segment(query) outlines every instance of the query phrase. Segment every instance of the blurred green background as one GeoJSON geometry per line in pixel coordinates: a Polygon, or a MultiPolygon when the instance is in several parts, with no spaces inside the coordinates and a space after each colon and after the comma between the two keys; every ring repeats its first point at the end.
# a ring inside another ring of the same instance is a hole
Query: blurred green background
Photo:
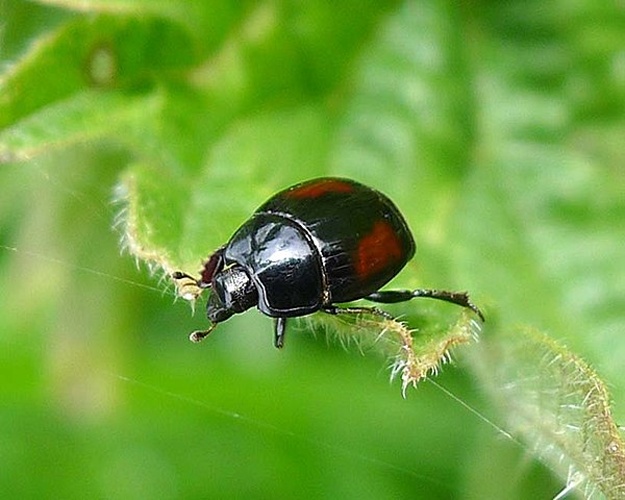
{"type": "MultiPolygon", "coordinates": [[[[625,86],[625,11],[616,5],[589,0],[538,2],[454,2],[438,0],[378,2],[272,1],[267,2],[2,0],[0,6],[0,489],[6,498],[552,498],[565,484],[531,456],[531,445],[519,445],[464,406],[464,402],[505,429],[507,421],[492,408],[466,364],[446,367],[436,381],[460,398],[462,404],[428,381],[401,399],[399,383],[388,384],[387,360],[328,342],[322,332],[312,335],[305,323],[293,325],[282,353],[272,347],[271,321],[254,310],[229,320],[199,347],[185,340],[189,331],[206,326],[201,303],[194,317],[159,272],[149,273],[148,262],[165,262],[193,272],[201,259],[224,241],[252,210],[278,189],[308,177],[343,174],[376,187],[394,199],[407,217],[419,245],[418,255],[394,284],[469,290],[488,315],[485,337],[521,324],[533,326],[560,340],[591,363],[611,388],[616,419],[624,422],[625,296],[625,172],[623,161],[625,86]],[[137,267],[128,247],[143,257],[137,267]],[[123,238],[126,228],[140,241],[123,238]]],[[[409,318],[425,305],[414,303],[388,308],[409,318]]],[[[461,362],[466,345],[453,356],[461,362]]]]}

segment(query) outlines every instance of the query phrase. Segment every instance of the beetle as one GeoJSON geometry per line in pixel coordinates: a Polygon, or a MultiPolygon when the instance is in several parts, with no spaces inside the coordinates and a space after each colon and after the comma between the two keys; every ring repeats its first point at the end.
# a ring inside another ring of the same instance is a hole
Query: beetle
{"type": "Polygon", "coordinates": [[[323,177],[299,183],[275,194],[257,209],[247,221],[243,223],[226,244],[216,250],[204,264],[198,279],[180,271],[171,274],[174,280],[191,279],[199,289],[211,288],[206,310],[211,326],[206,330],[193,332],[190,337],[195,342],[202,340],[220,323],[255,306],[264,314],[274,318],[274,346],[283,348],[287,318],[303,316],[319,311],[334,314],[354,314],[369,312],[393,319],[391,315],[375,307],[339,307],[335,304],[364,299],[378,303],[396,303],[419,297],[427,297],[453,303],[470,309],[484,322],[484,315],[471,301],[467,293],[428,289],[380,291],[381,287],[391,280],[415,254],[416,245],[406,221],[394,203],[381,192],[349,179],[333,177],[323,177]]]}

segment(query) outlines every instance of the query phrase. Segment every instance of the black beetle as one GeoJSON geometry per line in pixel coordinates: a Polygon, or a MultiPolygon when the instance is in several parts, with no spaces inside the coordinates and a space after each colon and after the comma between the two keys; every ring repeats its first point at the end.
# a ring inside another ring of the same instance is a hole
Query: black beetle
{"type": "Polygon", "coordinates": [[[393,318],[377,308],[351,307],[339,308],[334,304],[364,299],[380,303],[392,303],[406,301],[416,297],[427,297],[454,303],[472,310],[484,321],[483,313],[471,302],[468,293],[426,289],[379,291],[381,287],[393,278],[414,255],[416,246],[406,221],[392,201],[378,191],[348,179],[327,177],[309,180],[277,193],[256,210],[250,219],[237,230],[227,244],[220,248],[206,261],[198,280],[182,272],[172,273],[174,279],[190,279],[200,288],[212,288],[207,305],[207,316],[211,323],[209,330],[192,332],[191,339],[197,342],[210,333],[217,324],[254,306],[266,315],[275,318],[274,345],[279,348],[283,346],[287,318],[307,315],[320,310],[331,314],[369,312],[393,318]]]}

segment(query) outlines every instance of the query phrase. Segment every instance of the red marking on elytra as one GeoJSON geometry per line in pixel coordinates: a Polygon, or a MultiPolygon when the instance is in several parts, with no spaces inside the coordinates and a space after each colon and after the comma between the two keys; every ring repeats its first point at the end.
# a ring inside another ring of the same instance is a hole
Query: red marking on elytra
{"type": "Polygon", "coordinates": [[[401,260],[403,252],[401,243],[397,234],[389,223],[384,220],[379,220],[374,223],[372,231],[361,238],[354,254],[354,269],[359,278],[363,279],[376,274],[383,270],[391,262],[401,260]]]}
{"type": "Polygon", "coordinates": [[[296,198],[316,198],[328,193],[348,193],[354,191],[354,186],[347,182],[336,179],[330,179],[306,184],[300,187],[287,191],[285,196],[296,198]]]}

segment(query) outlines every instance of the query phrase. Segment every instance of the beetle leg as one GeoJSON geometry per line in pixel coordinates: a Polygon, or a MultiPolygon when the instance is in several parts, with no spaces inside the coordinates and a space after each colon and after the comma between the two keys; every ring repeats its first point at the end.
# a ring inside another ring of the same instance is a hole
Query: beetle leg
{"type": "Polygon", "coordinates": [[[415,290],[392,290],[375,292],[363,298],[371,301],[381,303],[393,303],[406,301],[420,297],[431,298],[448,302],[470,309],[477,314],[482,321],[486,321],[481,310],[471,301],[467,292],[452,292],[443,290],[427,289],[417,289],[415,290]]]}
{"type": "Polygon", "coordinates": [[[356,306],[352,307],[340,307],[333,305],[323,306],[323,311],[329,314],[335,315],[344,314],[374,314],[382,317],[388,320],[394,321],[395,319],[392,315],[376,307],[360,307],[356,306]]]}
{"type": "Polygon", "coordinates": [[[274,346],[279,349],[284,346],[284,342],[286,326],[286,317],[279,317],[275,318],[274,327],[274,346]]]}

